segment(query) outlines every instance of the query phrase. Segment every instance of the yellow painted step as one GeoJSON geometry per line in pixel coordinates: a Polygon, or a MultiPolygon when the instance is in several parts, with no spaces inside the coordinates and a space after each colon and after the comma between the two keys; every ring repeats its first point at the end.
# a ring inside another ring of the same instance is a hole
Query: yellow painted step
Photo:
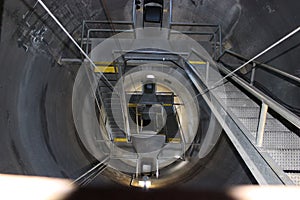
{"type": "Polygon", "coordinates": [[[204,64],[202,65],[206,64],[206,62],[200,61],[191,61],[190,59],[189,63],[192,64],[199,65],[204,64]]]}
{"type": "Polygon", "coordinates": [[[118,69],[114,67],[113,63],[111,62],[95,62],[96,68],[94,70],[95,73],[100,73],[98,72],[107,73],[117,73],[118,71],[118,69]]]}
{"type": "Polygon", "coordinates": [[[127,138],[114,138],[114,142],[119,143],[127,143],[127,138]]]}
{"type": "Polygon", "coordinates": [[[168,138],[168,143],[180,143],[181,142],[181,138],[168,138]]]}

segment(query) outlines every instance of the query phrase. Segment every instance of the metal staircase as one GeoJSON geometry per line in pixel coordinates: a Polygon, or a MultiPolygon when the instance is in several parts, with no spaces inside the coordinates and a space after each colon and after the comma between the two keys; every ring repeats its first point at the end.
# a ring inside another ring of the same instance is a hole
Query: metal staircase
{"type": "MultiPolygon", "coordinates": [[[[106,114],[104,122],[109,130],[108,131],[111,136],[110,140],[117,141],[121,140],[117,138],[124,138],[123,142],[127,141],[125,132],[120,128],[125,127],[124,117],[123,115],[120,94],[117,94],[120,96],[113,95],[113,88],[107,87],[107,83],[103,81],[99,81],[97,91],[98,93],[97,98],[100,103],[101,101],[101,107],[106,114]],[[112,115],[114,111],[121,114],[117,116],[112,115]]],[[[98,66],[94,70],[95,73],[101,73],[110,83],[114,88],[116,86],[117,82],[122,75],[121,72],[122,72],[118,65],[114,62],[110,63],[106,62],[96,62],[96,64],[103,64],[98,66]]]]}
{"type": "MultiPolygon", "coordinates": [[[[249,83],[220,63],[215,64],[215,62],[202,57],[200,53],[189,49],[189,52],[182,52],[194,56],[193,62],[178,55],[173,53],[157,51],[152,51],[145,58],[145,54],[135,55],[134,60],[144,60],[153,61],[157,60],[170,61],[178,66],[182,68],[206,103],[221,125],[239,154],[259,184],[293,184],[300,185],[300,118],[253,86],[256,65],[259,65],[294,81],[300,83],[300,78],[291,75],[260,63],[256,61],[245,59],[244,60],[253,65],[252,71],[249,83]],[[155,56],[150,60],[149,55],[155,56]],[[225,80],[219,83],[220,78],[225,80]]],[[[57,20],[54,16],[50,16],[55,20],[74,43],[89,62],[96,67],[94,71],[104,77],[105,81],[100,81],[97,88],[100,105],[100,113],[102,122],[110,136],[110,142],[115,143],[115,138],[126,138],[125,144],[129,144],[130,133],[128,131],[128,122],[126,119],[130,115],[124,111],[124,101],[120,98],[125,98],[125,91],[117,99],[112,98],[112,88],[108,87],[107,82],[113,87],[122,75],[122,68],[114,63],[107,66],[103,69],[91,60],[87,54],[93,45],[97,45],[105,39],[96,38],[95,44],[92,44],[91,32],[97,33],[100,35],[108,30],[98,29],[94,29],[90,26],[97,26],[97,23],[103,24],[119,24],[131,26],[135,28],[136,23],[135,18],[135,9],[133,9],[133,20],[128,22],[94,21],[84,21],[80,47],[76,42],[57,20]],[[116,109],[120,110],[120,117],[113,116],[112,109],[116,109]],[[127,130],[126,134],[121,130],[117,124],[122,124],[123,127],[127,126],[127,130]],[[111,105],[112,101],[116,103],[113,107],[111,105]],[[85,47],[86,53],[81,49],[85,47]]],[[[183,31],[183,33],[201,36],[208,36],[208,41],[213,43],[212,57],[219,61],[222,56],[222,31],[220,25],[209,25],[209,32],[197,31],[183,31]]],[[[172,21],[172,1],[170,1],[170,11],[169,28],[182,27],[207,27],[207,24],[195,24],[177,23],[172,21]]],[[[299,31],[299,28],[278,42],[273,47],[299,31]]],[[[124,31],[121,29],[108,31],[114,33],[124,31]]],[[[169,34],[177,34],[177,32],[169,31],[168,40],[171,38],[169,34]]],[[[98,165],[105,166],[107,159],[106,159],[98,165]]],[[[136,39],[136,34],[135,29],[131,31],[136,39]]],[[[96,170],[96,175],[103,170],[100,166],[100,170],[96,170]]],[[[43,3],[39,1],[42,6],[47,10],[47,8],[43,3]]],[[[180,142],[184,144],[184,139],[180,142]]],[[[112,159],[112,154],[108,156],[112,159]]],[[[182,152],[184,157],[185,152],[182,152]]]]}
{"type": "MultiPolygon", "coordinates": [[[[277,106],[276,102],[262,94],[262,98],[258,98],[250,92],[255,89],[255,93],[262,93],[236,75],[227,79],[221,87],[215,87],[209,90],[209,98],[206,99],[207,103],[213,106],[213,114],[223,116],[226,111],[225,118],[220,117],[219,120],[226,133],[231,132],[238,135],[242,134],[245,136],[237,140],[236,145],[241,146],[246,151],[241,155],[248,167],[252,167],[254,175],[260,184],[293,184],[300,185],[300,144],[299,129],[295,125],[287,126],[287,122],[282,122],[275,116],[262,109],[265,107],[265,103],[260,104],[261,102],[270,101],[277,106]],[[210,103],[214,97],[218,105],[210,103]],[[246,160],[249,155],[251,159],[250,165],[246,160]],[[261,123],[265,124],[261,131],[261,123]],[[231,128],[233,122],[236,128],[231,128]],[[266,117],[264,120],[264,113],[266,117]]],[[[187,75],[192,79],[199,78],[199,81],[193,82],[198,89],[200,94],[205,96],[207,89],[221,78],[220,73],[224,76],[231,72],[221,64],[215,65],[208,65],[208,61],[199,58],[190,62],[182,58],[174,59],[174,55],[171,54],[170,60],[184,61],[187,65],[183,67],[186,71],[187,75]]],[[[112,135],[115,143],[122,142],[123,145],[130,144],[124,138],[126,134],[120,130],[112,114],[110,106],[112,93],[105,84],[99,85],[99,90],[102,97],[112,135]]],[[[103,71],[105,77],[115,85],[118,76],[118,73],[107,73],[103,71]]],[[[159,60],[159,54],[163,52],[151,52],[154,56],[154,60],[159,60]]],[[[284,108],[279,108],[296,118],[298,118],[284,108]]],[[[121,115],[119,119],[118,124],[122,122],[123,119],[121,115]]],[[[119,98],[114,100],[120,102],[119,98]]],[[[137,54],[134,58],[137,59],[137,54]]]]}
{"type": "MultiPolygon", "coordinates": [[[[278,113],[274,115],[274,110],[271,114],[267,112],[265,101],[267,100],[263,95],[261,99],[249,92],[255,88],[236,75],[233,75],[233,78],[229,78],[222,86],[213,87],[210,91],[210,95],[213,95],[228,114],[251,143],[266,162],[265,166],[259,166],[258,169],[262,171],[266,168],[271,168],[281,180],[285,184],[293,184],[300,185],[300,146],[299,123],[291,125],[288,119],[283,121],[278,119],[278,113]],[[260,130],[261,125],[265,127],[260,130]],[[248,92],[246,89],[245,89],[247,85],[248,92]],[[263,103],[260,105],[257,103],[263,103]]],[[[211,86],[220,79],[220,74],[219,69],[225,75],[231,72],[220,64],[215,68],[209,68],[209,76],[206,71],[206,65],[194,65],[195,69],[199,72],[202,81],[207,83],[211,86]]],[[[293,118],[299,118],[285,109],[293,118]]],[[[276,104],[271,98],[272,103],[276,104]]]]}

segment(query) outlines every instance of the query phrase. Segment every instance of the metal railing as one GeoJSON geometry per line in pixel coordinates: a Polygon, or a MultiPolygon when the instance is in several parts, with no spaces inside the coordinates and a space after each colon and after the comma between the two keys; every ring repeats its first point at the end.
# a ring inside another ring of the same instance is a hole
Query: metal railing
{"type": "Polygon", "coordinates": [[[101,131],[104,131],[105,135],[107,135],[110,141],[113,141],[113,136],[111,132],[108,128],[108,117],[104,107],[103,101],[101,97],[99,97],[101,102],[102,102],[102,103],[99,110],[99,119],[100,127],[101,131]]]}
{"type": "Polygon", "coordinates": [[[132,33],[134,34],[133,36],[135,39],[135,27],[134,21],[110,21],[90,20],[84,20],[82,25],[81,44],[81,48],[84,49],[84,44],[86,53],[89,53],[91,49],[90,48],[91,40],[94,38],[98,38],[96,39],[103,38],[108,38],[103,36],[101,37],[92,37],[91,34],[94,33],[101,33],[99,34],[115,33],[113,34],[125,32],[132,33]],[[117,26],[122,26],[117,29],[107,28],[97,28],[95,27],[100,27],[104,25],[117,26]],[[126,27],[129,26],[130,28],[126,27]]]}
{"type": "MultiPolygon", "coordinates": [[[[124,85],[124,80],[123,71],[122,67],[124,64],[121,64],[121,63],[118,58],[115,66],[118,70],[119,80],[120,78],[121,84],[121,91],[119,91],[119,95],[122,112],[122,115],[124,123],[124,129],[126,133],[127,142],[131,140],[131,133],[129,121],[129,113],[128,113],[126,97],[124,85]]],[[[123,63],[125,63],[123,57],[121,57],[121,61],[122,59],[123,63]]]]}
{"type": "MultiPolygon", "coordinates": [[[[261,68],[261,69],[274,74],[278,76],[281,76],[285,78],[298,84],[300,84],[300,77],[297,77],[281,70],[277,69],[274,67],[260,62],[255,60],[254,60],[250,63],[253,66],[251,70],[250,84],[253,85],[253,84],[255,80],[255,69],[257,68],[261,68]]],[[[242,55],[227,49],[225,49],[222,54],[222,55],[216,60],[221,61],[222,57],[227,54],[239,59],[246,62],[246,61],[250,60],[242,55]]]]}
{"type": "Polygon", "coordinates": [[[108,156],[104,157],[101,162],[100,160],[99,163],[83,174],[72,182],[72,184],[75,184],[80,186],[84,186],[88,184],[94,180],[99,174],[103,172],[107,166],[107,164],[109,161],[110,157],[108,156]]]}
{"type": "Polygon", "coordinates": [[[222,29],[221,25],[217,24],[194,23],[184,22],[177,22],[173,21],[173,0],[170,0],[169,9],[169,24],[168,29],[169,27],[169,33],[168,37],[169,39],[172,34],[180,34],[180,33],[188,35],[193,37],[194,36],[207,36],[209,37],[208,41],[211,42],[213,41],[213,56],[216,60],[223,53],[222,46],[222,29]],[[179,27],[183,28],[187,27],[188,28],[192,27],[200,29],[199,31],[182,30],[175,31],[174,27],[179,27]]]}
{"type": "Polygon", "coordinates": [[[184,134],[185,136],[183,129],[182,124],[181,124],[177,108],[175,107],[177,106],[173,106],[173,110],[175,114],[177,122],[179,127],[179,131],[181,140],[182,148],[182,158],[185,159],[186,141],[184,134]]]}
{"type": "MultiPolygon", "coordinates": [[[[268,108],[270,108],[289,122],[298,128],[300,128],[300,118],[296,115],[283,106],[278,103],[274,100],[268,96],[264,94],[249,83],[234,74],[233,75],[229,77],[231,79],[248,92],[262,102],[259,120],[258,131],[256,135],[256,143],[258,147],[261,147],[263,142],[263,138],[268,108]]],[[[226,75],[227,75],[233,72],[232,71],[220,65],[216,65],[218,66],[215,66],[216,70],[220,70],[222,72],[226,75]]],[[[203,60],[204,58],[197,51],[193,49],[193,53],[201,59],[203,60]]]]}

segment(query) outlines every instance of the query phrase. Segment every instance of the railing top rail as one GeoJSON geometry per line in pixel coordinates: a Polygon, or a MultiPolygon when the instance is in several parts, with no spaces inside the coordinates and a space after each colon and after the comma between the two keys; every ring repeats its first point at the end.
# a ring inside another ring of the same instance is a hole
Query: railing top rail
{"type": "Polygon", "coordinates": [[[86,23],[90,23],[92,24],[96,23],[111,24],[122,24],[129,25],[133,25],[133,21],[113,21],[97,20],[85,20],[83,21],[86,25],[86,23]]]}
{"type": "Polygon", "coordinates": [[[184,56],[188,56],[188,53],[182,52],[171,52],[163,51],[147,50],[133,50],[135,51],[129,50],[116,50],[112,52],[114,53],[118,53],[135,54],[149,54],[166,55],[172,55],[179,56],[177,55],[184,56]]]}
{"type": "Polygon", "coordinates": [[[194,23],[178,22],[171,22],[170,25],[173,26],[193,26],[206,27],[210,27],[217,28],[220,26],[217,24],[210,24],[198,23],[194,23]]]}
{"type": "MultiPolygon", "coordinates": [[[[258,61],[255,60],[250,63],[254,63],[258,66],[262,67],[262,69],[264,69],[268,71],[270,71],[287,78],[300,84],[300,77],[295,76],[288,73],[275,68],[272,66],[262,63],[258,61]]],[[[245,57],[240,54],[237,53],[230,50],[224,50],[223,55],[221,55],[219,59],[217,60],[220,60],[223,56],[225,54],[227,53],[231,55],[244,61],[248,61],[249,59],[245,57]]]]}
{"type": "MultiPolygon", "coordinates": [[[[258,99],[265,103],[266,104],[273,110],[286,119],[298,128],[300,128],[300,117],[299,117],[293,113],[283,106],[278,103],[274,100],[261,92],[257,89],[252,86],[241,78],[235,75],[234,73],[234,75],[230,77],[239,85],[258,99]]],[[[217,69],[218,70],[220,70],[226,74],[228,74],[232,73],[230,70],[224,67],[216,65],[217,69]]],[[[195,50],[192,51],[201,59],[203,59],[199,53],[195,50]]],[[[188,65],[191,66],[191,64],[187,62],[188,65]]]]}

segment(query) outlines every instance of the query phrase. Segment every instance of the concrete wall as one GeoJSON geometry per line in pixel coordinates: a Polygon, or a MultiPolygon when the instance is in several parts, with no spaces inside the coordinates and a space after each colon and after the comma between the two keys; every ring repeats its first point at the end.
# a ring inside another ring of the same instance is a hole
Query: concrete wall
{"type": "MultiPolygon", "coordinates": [[[[22,16],[35,1],[31,0],[6,0],[2,19],[0,51],[0,151],[0,172],[65,177],[76,177],[90,166],[95,161],[85,150],[77,136],[72,117],[71,101],[72,87],[78,66],[65,65],[61,66],[56,62],[61,55],[77,56],[78,53],[54,23],[48,19],[45,23],[51,28],[47,33],[48,45],[41,48],[31,48],[26,53],[22,47],[18,47],[17,40],[26,28],[22,20],[22,16]]],[[[291,0],[283,1],[260,0],[262,1],[234,0],[221,1],[217,0],[178,0],[175,10],[174,20],[198,22],[217,23],[223,25],[224,45],[248,57],[253,56],[299,25],[300,17],[297,10],[300,6],[300,2],[291,0]]],[[[196,177],[210,180],[208,185],[249,183],[253,182],[240,158],[234,152],[228,140],[222,137],[219,147],[209,160],[210,165],[202,166],[205,170],[196,177]],[[218,159],[224,155],[227,159],[218,159]],[[221,173],[225,169],[227,173],[221,173]],[[228,153],[223,155],[223,151],[228,153]]],[[[79,37],[81,19],[106,19],[100,1],[76,0],[62,2],[47,1],[58,17],[75,37],[79,37]]],[[[286,71],[299,76],[299,34],[280,48],[274,49],[271,54],[260,59],[286,71]],[[288,51],[284,55],[280,55],[284,51],[288,51]]],[[[267,77],[262,73],[256,79],[285,101],[292,105],[299,106],[299,90],[293,85],[278,81],[272,76],[267,77]]],[[[114,10],[110,13],[118,18],[130,15],[122,10],[128,1],[106,1],[108,10],[114,10]]],[[[99,182],[103,184],[109,184],[103,176],[99,182]]],[[[200,179],[195,179],[190,183],[197,184],[200,179]]]]}

